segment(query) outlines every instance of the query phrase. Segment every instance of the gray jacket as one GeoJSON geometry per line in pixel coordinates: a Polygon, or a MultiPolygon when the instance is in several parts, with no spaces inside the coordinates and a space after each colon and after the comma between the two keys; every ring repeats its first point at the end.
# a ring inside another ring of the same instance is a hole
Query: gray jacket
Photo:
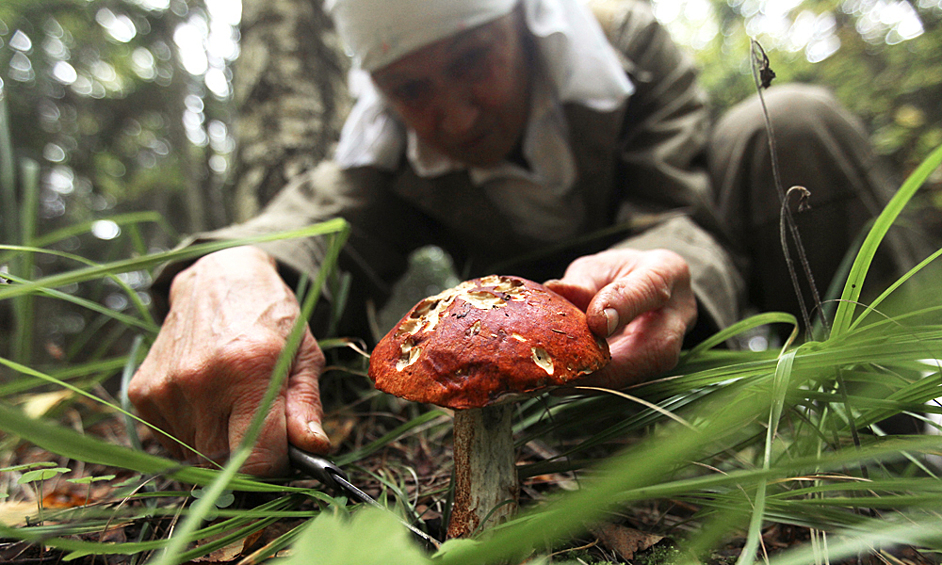
{"type": "MultiPolygon", "coordinates": [[[[404,159],[398,171],[390,173],[368,168],[344,169],[329,161],[297,177],[256,217],[245,223],[194,236],[188,242],[225,239],[297,228],[341,216],[353,227],[341,266],[355,276],[349,314],[360,317],[359,307],[369,299],[381,304],[393,283],[404,271],[410,251],[427,244],[438,244],[452,255],[461,274],[468,277],[494,273],[518,275],[537,280],[561,276],[566,265],[575,257],[614,246],[643,249],[666,248],[681,254],[690,265],[703,323],[722,328],[737,319],[743,282],[723,243],[724,235],[714,216],[710,183],[702,162],[710,129],[704,94],[697,83],[692,61],[679,50],[645,4],[638,1],[603,24],[637,90],[621,109],[603,114],[575,104],[565,107],[578,174],[574,192],[582,198],[587,212],[576,242],[550,246],[516,232],[512,222],[477,190],[466,173],[456,172],[433,178],[419,178],[404,159]]],[[[261,245],[290,273],[317,273],[325,243],[315,238],[306,240],[287,240],[261,245]]],[[[170,265],[162,271],[154,287],[166,290],[173,275],[186,265],[170,265]]]]}

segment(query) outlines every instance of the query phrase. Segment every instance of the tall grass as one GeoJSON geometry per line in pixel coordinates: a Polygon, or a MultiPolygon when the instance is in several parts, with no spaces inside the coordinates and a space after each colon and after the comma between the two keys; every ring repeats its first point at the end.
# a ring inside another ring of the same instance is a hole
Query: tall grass
{"type": "MultiPolygon", "coordinates": [[[[933,457],[942,456],[942,439],[935,435],[889,435],[880,424],[895,414],[940,414],[942,339],[938,299],[887,314],[886,308],[935,256],[913,270],[868,305],[859,304],[860,290],[877,246],[908,200],[942,162],[940,147],[912,174],[872,228],[852,266],[833,319],[831,335],[821,341],[789,342],[779,351],[751,352],[714,349],[733,336],[769,324],[798,325],[789,314],[768,313],[745,320],[686,353],[680,366],[664,377],[621,394],[535,399],[519,405],[515,428],[522,452],[535,443],[548,446],[550,455],[530,456],[518,466],[521,477],[575,477],[577,490],[550,488],[532,500],[518,517],[472,540],[450,541],[435,553],[414,543],[397,519],[326,494],[314,484],[256,480],[236,473],[252,446],[265,406],[257,413],[245,443],[222,468],[197,468],[131,447],[131,439],[146,426],[84,376],[130,372],[140,360],[140,352],[47,370],[32,367],[17,351],[0,359],[0,367],[17,377],[0,387],[0,427],[4,454],[28,444],[44,449],[48,459],[90,478],[97,468],[118,475],[103,498],[87,505],[45,511],[42,524],[34,515],[28,525],[0,525],[0,537],[62,551],[67,558],[122,554],[138,562],[176,565],[249,539],[281,522],[289,528],[239,556],[245,563],[261,561],[293,546],[291,561],[322,564],[381,563],[465,564],[568,561],[568,549],[595,524],[669,501],[688,510],[680,523],[660,526],[678,545],[680,561],[710,560],[711,553],[734,542],[741,562],[826,563],[903,544],[933,553],[942,549],[942,486],[933,457]],[[88,420],[84,428],[119,415],[133,423],[121,442],[76,430],[75,414],[88,420]],[[810,540],[776,553],[764,545],[763,533],[775,525],[803,528],[810,540]],[[65,407],[39,418],[27,415],[26,408],[39,391],[68,391],[65,407]],[[118,524],[138,536],[119,543],[100,541],[97,536],[118,524]]],[[[56,253],[76,267],[58,274],[33,279],[28,270],[11,269],[0,289],[0,301],[65,301],[106,318],[149,342],[158,330],[146,307],[119,275],[233,246],[282,237],[324,237],[331,243],[325,270],[301,291],[304,312],[310,312],[325,285],[344,283],[332,272],[349,228],[337,220],[294,232],[151,254],[100,264],[48,249],[56,234],[41,239],[26,231],[20,243],[0,245],[0,264],[13,265],[33,255],[56,253]],[[132,307],[117,313],[64,290],[71,285],[101,285],[106,279],[124,289],[132,307]]],[[[403,405],[371,393],[342,406],[364,418],[391,417],[373,435],[346,442],[337,458],[358,480],[371,481],[394,512],[412,521],[421,517],[418,498],[428,507],[445,508],[449,492],[439,484],[423,486],[411,478],[410,446],[437,446],[448,433],[449,417],[441,411],[403,405]],[[392,454],[405,451],[401,467],[392,454]]],[[[271,401],[297,345],[299,326],[278,364],[265,404],[271,401]]],[[[24,487],[14,484],[26,469],[10,466],[0,483],[0,495],[22,496],[24,487]]],[[[158,220],[148,216],[116,218],[126,226],[158,220]]],[[[361,368],[347,366],[342,375],[363,381],[361,368]]]]}
{"type": "MultiPolygon", "coordinates": [[[[115,509],[81,507],[58,516],[46,514],[47,520],[57,524],[15,528],[0,524],[0,536],[69,551],[72,558],[84,555],[121,554],[146,554],[160,549],[158,562],[181,562],[208,553],[225,543],[257,531],[278,518],[296,516],[292,511],[305,499],[333,500],[320,492],[269,484],[235,476],[252,447],[268,403],[272,402],[300,339],[303,324],[299,323],[278,363],[269,392],[249,430],[246,445],[232,455],[228,464],[219,471],[192,467],[76,432],[54,421],[32,418],[16,407],[50,386],[72,393],[72,400],[82,399],[99,405],[95,418],[103,412],[117,414],[148,427],[125,408],[100,396],[99,391],[73,384],[63,375],[49,374],[1,356],[0,365],[18,377],[4,387],[6,393],[0,405],[0,429],[6,433],[2,447],[9,449],[22,440],[47,450],[52,457],[127,470],[139,474],[132,478],[136,490],[157,476],[204,488],[201,498],[182,513],[183,518],[173,537],[144,542],[115,545],[72,539],[76,535],[106,527],[109,522],[153,516],[156,510],[148,504],[121,504],[115,509]],[[226,513],[215,506],[225,490],[277,493],[282,497],[259,508],[231,513],[230,519],[207,527],[202,524],[208,515],[219,516],[226,513]],[[221,535],[220,541],[203,545],[196,552],[186,546],[191,542],[221,535]]],[[[199,244],[191,249],[163,252],[102,264],[60,254],[81,266],[71,271],[34,280],[9,274],[10,284],[0,285],[0,300],[15,300],[25,296],[67,301],[105,315],[152,340],[158,328],[135,292],[122,282],[118,275],[177,260],[183,260],[228,247],[291,237],[325,237],[328,241],[328,262],[320,277],[302,291],[304,312],[310,313],[346,239],[349,227],[339,219],[292,232],[225,242],[199,244]],[[115,312],[56,289],[64,286],[93,283],[104,279],[115,280],[137,305],[135,314],[115,312]]],[[[132,368],[140,361],[135,354],[104,365],[98,361],[86,367],[69,367],[62,372],[72,375],[106,371],[112,374],[124,368],[132,368]]],[[[53,253],[43,248],[0,245],[12,260],[23,254],[53,253]]],[[[8,491],[13,474],[21,469],[8,468],[3,486],[8,491]]],[[[128,438],[136,434],[129,429],[128,438]]]]}

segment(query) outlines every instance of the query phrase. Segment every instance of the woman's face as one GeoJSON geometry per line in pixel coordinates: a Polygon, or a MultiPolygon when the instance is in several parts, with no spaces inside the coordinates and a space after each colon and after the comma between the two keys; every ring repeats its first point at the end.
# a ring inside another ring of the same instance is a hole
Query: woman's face
{"type": "Polygon", "coordinates": [[[455,160],[471,166],[485,167],[497,164],[513,151],[521,137],[527,121],[530,102],[531,71],[522,20],[517,11],[508,15],[421,48],[372,73],[374,82],[391,107],[422,141],[455,160]]]}

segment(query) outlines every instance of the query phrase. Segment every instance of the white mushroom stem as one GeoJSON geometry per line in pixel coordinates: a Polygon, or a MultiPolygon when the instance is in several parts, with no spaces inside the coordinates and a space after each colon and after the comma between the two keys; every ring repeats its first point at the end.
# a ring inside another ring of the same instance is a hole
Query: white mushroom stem
{"type": "Polygon", "coordinates": [[[503,522],[516,511],[519,491],[516,472],[511,422],[514,404],[508,402],[500,405],[454,411],[454,443],[455,493],[448,529],[448,538],[467,537],[481,528],[503,522]]]}

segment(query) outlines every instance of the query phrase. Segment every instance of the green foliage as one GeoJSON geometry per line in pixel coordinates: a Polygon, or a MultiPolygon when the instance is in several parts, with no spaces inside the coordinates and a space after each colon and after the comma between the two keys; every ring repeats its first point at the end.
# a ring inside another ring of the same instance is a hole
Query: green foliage
{"type": "Polygon", "coordinates": [[[113,474],[107,474],[109,475],[95,476],[88,476],[84,477],[67,479],[68,482],[75,484],[82,484],[87,485],[87,489],[85,499],[86,506],[91,498],[91,488],[93,483],[105,481],[112,481],[117,476],[113,474]]]}
{"type": "Polygon", "coordinates": [[[28,471],[22,474],[17,480],[17,484],[22,485],[33,483],[38,483],[36,490],[36,497],[38,509],[38,520],[40,524],[44,521],[43,510],[44,490],[43,486],[45,481],[56,477],[61,474],[70,472],[71,468],[42,466],[42,468],[34,469],[28,471]]]}
{"type": "Polygon", "coordinates": [[[351,516],[346,516],[342,513],[322,513],[306,527],[292,547],[292,556],[284,561],[284,565],[306,565],[315,561],[321,565],[429,565],[433,561],[426,556],[414,541],[409,538],[408,533],[391,514],[368,507],[356,512],[351,516]],[[381,540],[381,543],[370,543],[366,540],[381,540]]]}
{"type": "Polygon", "coordinates": [[[60,474],[69,472],[72,469],[60,467],[55,467],[53,468],[35,469],[25,473],[17,480],[17,484],[26,484],[34,482],[41,482],[55,477],[60,474]]]}
{"type": "MultiPolygon", "coordinates": [[[[942,96],[942,69],[938,64],[938,54],[942,46],[942,10],[928,2],[904,3],[915,9],[924,31],[919,35],[905,41],[893,35],[893,27],[880,28],[879,17],[880,3],[864,1],[805,0],[786,10],[781,33],[759,33],[755,37],[768,52],[777,83],[796,81],[827,85],[847,107],[866,121],[877,149],[906,174],[942,142],[942,110],[938,103],[942,96]],[[831,55],[814,63],[808,62],[808,49],[815,39],[798,36],[798,19],[809,17],[820,19],[815,37],[831,37],[839,41],[839,48],[831,55]],[[828,17],[834,28],[827,28],[828,17]]],[[[719,30],[712,40],[696,49],[694,54],[702,70],[701,79],[710,94],[717,114],[754,93],[749,64],[749,33],[766,14],[780,10],[756,9],[762,2],[712,0],[713,15],[719,30]]]]}
{"type": "MultiPolygon", "coordinates": [[[[942,162],[939,98],[940,71],[933,58],[941,39],[934,11],[924,11],[924,36],[891,46],[870,44],[852,30],[854,16],[837,18],[841,49],[820,63],[808,64],[803,54],[766,43],[779,80],[808,80],[829,84],[875,127],[880,150],[915,172],[874,227],[848,277],[830,338],[766,352],[734,352],[713,349],[730,338],[771,324],[798,325],[791,315],[766,312],[727,329],[687,353],[671,375],[622,394],[571,399],[541,398],[519,404],[516,428],[520,445],[555,445],[557,454],[520,464],[521,478],[572,476],[576,490],[529,483],[530,504],[519,517],[471,540],[448,541],[435,554],[413,543],[398,518],[327,495],[316,489],[238,475],[265,410],[260,410],[244,444],[221,469],[190,466],[97,437],[91,429],[104,418],[119,415],[144,428],[125,407],[114,405],[98,385],[104,378],[132,370],[141,357],[129,341],[148,343],[158,329],[141,291],[155,265],[265,238],[202,245],[183,251],[150,251],[153,240],[176,241],[178,217],[165,202],[141,213],[133,201],[169,189],[182,194],[196,187],[212,150],[189,143],[179,125],[182,102],[195,82],[162,53],[183,16],[173,11],[147,11],[132,1],[109,2],[110,9],[126,13],[139,30],[132,42],[114,41],[94,20],[104,1],[0,2],[0,75],[5,84],[0,103],[13,106],[13,137],[0,110],[0,147],[3,236],[0,265],[9,267],[0,286],[0,325],[4,307],[15,303],[18,319],[60,320],[80,312],[81,330],[67,340],[54,336],[61,355],[28,350],[34,325],[19,324],[0,353],[0,427],[4,451],[27,442],[64,459],[116,470],[67,479],[76,485],[109,484],[115,489],[107,502],[54,512],[55,525],[0,526],[0,536],[58,549],[70,559],[119,554],[162,565],[186,562],[253,536],[277,522],[307,520],[306,525],[289,528],[245,559],[257,563],[291,547],[290,563],[429,563],[561,562],[548,553],[584,533],[592,523],[631,515],[634,509],[670,499],[695,510],[680,528],[662,525],[684,551],[647,557],[655,563],[683,562],[691,555],[706,555],[735,539],[742,542],[741,563],[755,561],[765,527],[775,524],[808,528],[817,540],[772,557],[772,563],[834,562],[883,543],[907,543],[938,552],[942,489],[932,457],[942,451],[940,436],[889,435],[880,428],[889,416],[940,414],[940,366],[922,360],[942,358],[942,328],[937,300],[891,312],[888,304],[921,274],[915,270],[866,307],[855,304],[873,249],[896,214],[942,162]],[[117,78],[100,82],[102,99],[56,83],[47,73],[56,62],[45,49],[29,53],[35,77],[21,80],[3,75],[12,54],[7,45],[14,29],[25,29],[33,40],[57,38],[70,49],[73,68],[90,76],[96,59],[109,64],[117,78]],[[15,406],[30,394],[44,390],[69,390],[68,420],[33,419],[15,406]],[[40,157],[49,143],[67,149],[65,161],[40,160],[40,189],[24,181],[23,156],[40,157]],[[112,523],[138,524],[146,535],[117,544],[97,537],[112,523]],[[146,79],[136,69],[132,54],[140,47],[155,55],[154,78],[146,79]],[[114,240],[98,240],[90,234],[100,220],[114,223],[122,234],[114,240]],[[42,205],[50,195],[65,204],[64,216],[44,217],[42,205]],[[62,194],[50,189],[52,174],[64,174],[73,192],[62,194]],[[38,210],[21,218],[11,212],[27,202],[38,210]],[[126,301],[121,309],[101,304],[116,293],[126,301]],[[78,46],[97,45],[97,55],[78,46]]],[[[392,421],[345,444],[336,462],[379,485],[393,512],[419,519],[418,497],[434,508],[447,507],[448,487],[421,485],[411,460],[397,468],[393,456],[440,450],[448,429],[448,415],[367,395],[338,410],[363,409],[361,421],[379,414],[392,421]],[[379,460],[380,473],[358,467],[379,460]]],[[[741,5],[716,4],[724,33],[700,52],[704,80],[721,108],[752,94],[741,5]]],[[[69,471],[50,462],[4,467],[22,487],[69,471]]],[[[324,237],[331,242],[332,263],[347,234],[342,221],[274,237],[324,237]]],[[[303,308],[309,312],[325,285],[342,296],[350,283],[326,269],[305,295],[303,308]]],[[[265,404],[282,381],[294,347],[285,349],[265,404]]],[[[838,13],[836,2],[819,1],[801,7],[838,13]]],[[[212,97],[200,92],[208,116],[219,110],[212,97]]],[[[414,260],[432,272],[441,265],[420,254],[414,260]]],[[[587,556],[579,562],[608,562],[587,556]]]]}
{"type": "Polygon", "coordinates": [[[13,242],[18,241],[18,218],[16,202],[15,172],[15,161],[9,122],[8,107],[6,96],[0,95],[0,203],[2,203],[2,212],[0,212],[0,224],[3,228],[2,233],[4,241],[13,242]]]}
{"type": "MultiPolygon", "coordinates": [[[[669,499],[700,508],[687,535],[675,541],[695,555],[708,554],[736,531],[746,532],[743,562],[752,560],[764,527],[771,522],[811,528],[849,541],[828,543],[831,560],[893,532],[896,538],[937,550],[932,513],[942,502],[942,487],[925,455],[942,449],[939,436],[882,436],[876,426],[872,434],[855,433],[896,413],[942,411],[925,403],[941,396],[938,368],[919,359],[942,358],[942,327],[938,323],[939,306],[904,312],[889,319],[875,313],[898,288],[894,287],[866,309],[844,307],[830,339],[790,346],[781,353],[731,352],[711,349],[731,336],[771,323],[796,325],[793,317],[770,312],[744,321],[689,352],[673,374],[620,396],[535,400],[520,406],[517,430],[523,441],[559,442],[564,450],[554,459],[520,467],[521,476],[578,471],[580,489],[550,492],[518,517],[472,540],[451,541],[433,555],[413,543],[397,518],[342,502],[314,490],[240,477],[236,472],[253,438],[221,469],[199,469],[78,433],[54,421],[32,420],[7,403],[0,403],[0,430],[68,459],[133,471],[131,494],[158,477],[201,487],[191,504],[183,509],[172,537],[113,544],[77,539],[76,534],[117,519],[150,522],[170,510],[154,504],[151,495],[130,494],[134,502],[103,511],[90,507],[54,517],[61,526],[0,527],[0,535],[53,547],[77,559],[83,555],[140,554],[159,564],[181,563],[239,540],[287,517],[312,517],[305,529],[291,529],[259,550],[262,557],[292,546],[292,560],[309,559],[315,547],[322,562],[368,563],[404,559],[411,563],[472,563],[511,562],[530,556],[538,562],[557,562],[544,553],[585,531],[588,526],[638,505],[669,499]],[[230,493],[266,493],[266,503],[244,506],[229,503],[230,493]],[[319,501],[316,509],[296,510],[303,499],[319,501]],[[632,437],[627,448],[613,449],[632,437]]],[[[231,242],[89,266],[35,280],[19,280],[0,288],[0,302],[29,294],[41,295],[60,285],[87,283],[239,242],[231,242]]],[[[437,437],[445,417],[433,410],[410,417],[337,459],[346,466],[384,455],[411,436],[437,437]]],[[[942,160],[940,148],[917,171],[872,230],[876,241],[914,190],[942,160]]],[[[37,369],[0,358],[0,363],[38,382],[65,387],[118,413],[123,410],[37,369]]],[[[346,227],[334,222],[283,236],[333,236],[333,254],[343,244],[346,227]]],[[[332,275],[325,271],[304,296],[304,309],[309,310],[332,275]]],[[[869,243],[851,271],[849,286],[865,275],[869,243]]],[[[808,559],[808,550],[800,547],[775,559],[788,563],[808,559]]],[[[278,387],[294,348],[287,348],[270,390],[278,387]]],[[[380,478],[392,499],[401,489],[398,481],[380,478]]],[[[159,492],[160,497],[188,498],[185,492],[159,492]]],[[[15,253],[40,253],[42,249],[9,249],[15,253]]],[[[110,365],[115,372],[128,363],[110,365]]]]}
{"type": "Polygon", "coordinates": [[[150,189],[138,179],[152,178],[151,170],[162,171],[167,188],[184,185],[193,190],[195,178],[187,179],[176,160],[185,159],[190,167],[200,167],[186,158],[190,147],[181,123],[182,102],[189,91],[202,92],[198,77],[191,77],[175,60],[173,33],[191,17],[207,19],[199,3],[174,3],[173,9],[149,9],[131,0],[116,2],[19,2],[6,4],[2,20],[7,31],[0,46],[0,69],[17,57],[21,71],[2,74],[4,96],[9,100],[19,151],[46,159],[44,165],[67,175],[73,186],[58,187],[67,214],[78,214],[139,199],[150,189]],[[11,40],[15,32],[30,42],[30,49],[16,48],[11,40]]]}
{"type": "MultiPolygon", "coordinates": [[[[942,165],[942,145],[932,152],[900,188],[878,218],[868,234],[857,256],[849,274],[836,314],[832,336],[839,337],[848,329],[873,258],[880,243],[906,205],[934,171],[942,165]]],[[[894,290],[895,286],[887,290],[884,296],[879,297],[870,308],[877,308],[885,295],[894,290]]],[[[867,310],[854,324],[858,324],[871,310],[867,310]]],[[[909,275],[901,280],[907,280],[909,275]]]]}
{"type": "MultiPolygon", "coordinates": [[[[147,209],[162,220],[119,227],[132,231],[86,230],[49,243],[50,251],[80,252],[87,260],[105,262],[118,256],[128,256],[174,245],[178,233],[217,227],[231,220],[221,190],[225,171],[208,166],[214,157],[226,161],[232,149],[227,92],[208,88],[204,75],[186,70],[184,54],[175,39],[177,33],[209,25],[210,16],[200,0],[153,3],[134,0],[104,1],[4,1],[0,19],[0,244],[31,246],[57,232],[147,209]]],[[[24,297],[0,312],[0,351],[23,363],[50,363],[62,357],[82,361],[120,352],[131,338],[105,316],[89,314],[84,308],[62,305],[51,311],[49,301],[24,297]],[[87,327],[111,333],[92,348],[82,347],[87,327]],[[11,324],[23,327],[27,320],[30,330],[10,328],[11,324]]],[[[35,270],[53,274],[75,266],[53,255],[20,254],[18,263],[8,263],[8,255],[0,252],[0,269],[21,278],[32,278],[35,270]]],[[[81,285],[67,293],[120,310],[134,306],[136,297],[107,288],[81,285]]],[[[135,295],[149,283],[145,272],[127,274],[135,295]]],[[[210,61],[211,70],[221,72],[230,59],[218,56],[210,61]]],[[[218,35],[229,24],[213,27],[218,35]]]]}
{"type": "Polygon", "coordinates": [[[10,472],[29,471],[38,468],[43,468],[56,467],[56,464],[52,462],[35,462],[37,463],[32,463],[9,466],[0,468],[0,472],[10,472]]]}
{"type": "MultiPolygon", "coordinates": [[[[150,477],[162,476],[201,487],[193,493],[194,500],[172,539],[120,545],[77,540],[37,526],[16,530],[0,525],[0,537],[20,539],[71,552],[72,557],[120,553],[132,554],[163,549],[161,560],[173,563],[210,552],[265,528],[298,504],[300,495],[335,503],[321,493],[269,484],[238,476],[236,472],[249,453],[267,408],[260,409],[248,433],[246,445],[233,455],[229,463],[218,471],[192,467],[76,432],[51,421],[35,420],[12,406],[13,400],[45,383],[74,392],[76,398],[84,398],[115,414],[122,414],[137,423],[144,424],[132,414],[83,388],[23,364],[0,357],[0,365],[23,375],[19,381],[28,385],[8,387],[0,406],[0,429],[11,438],[30,442],[62,457],[113,468],[132,470],[150,477]],[[234,501],[233,489],[243,492],[262,492],[282,494],[279,498],[248,513],[227,510],[234,501]],[[214,539],[196,549],[187,548],[194,540],[214,539]],[[223,520],[210,526],[202,525],[210,517],[223,520]]],[[[279,361],[264,403],[269,406],[282,383],[301,337],[304,323],[316,302],[346,239],[348,227],[341,219],[286,233],[264,235],[243,240],[203,244],[181,250],[151,254],[101,265],[75,258],[89,266],[64,273],[34,280],[15,278],[0,289],[0,304],[25,296],[43,295],[60,300],[72,300],[67,294],[56,292],[54,288],[83,283],[95,285],[124,273],[150,268],[167,261],[182,260],[224,248],[290,237],[326,237],[329,252],[319,278],[311,282],[303,295],[302,315],[279,361]]],[[[45,480],[70,470],[66,468],[48,468],[44,463],[5,467],[3,471],[25,471],[18,484],[45,480]]],[[[71,513],[72,534],[78,534],[91,524],[103,523],[100,516],[87,507],[87,501],[81,514],[71,513]]],[[[119,321],[129,329],[144,330],[151,339],[156,331],[156,325],[132,318],[119,321]]],[[[91,483],[114,479],[115,474],[75,478],[73,483],[88,483],[87,493],[91,492],[91,483]]],[[[14,257],[19,253],[44,253],[45,249],[0,246],[14,257]]],[[[152,515],[155,508],[146,506],[127,509],[130,517],[152,515]]],[[[122,359],[109,366],[111,373],[137,361],[133,359],[122,359]]],[[[128,479],[136,492],[148,481],[138,476],[128,479]]],[[[150,316],[145,307],[138,314],[143,318],[150,316]]],[[[78,303],[94,310],[96,304],[78,303]]],[[[109,512],[105,522],[118,516],[109,512]]],[[[44,519],[41,505],[39,523],[44,519]]]]}
{"type": "MultiPolygon", "coordinates": [[[[632,503],[667,498],[701,506],[702,529],[684,542],[695,554],[706,553],[738,527],[749,532],[739,562],[753,563],[763,525],[771,521],[836,533],[844,540],[836,550],[829,544],[827,558],[838,559],[868,544],[893,539],[883,534],[890,529],[896,539],[938,550],[938,536],[928,534],[938,525],[932,509],[942,502],[942,488],[931,468],[917,454],[931,453],[942,447],[942,437],[860,435],[851,443],[852,432],[900,411],[920,410],[941,412],[924,404],[941,395],[938,370],[915,360],[942,356],[942,333],[936,308],[864,324],[868,310],[857,315],[853,324],[837,323],[831,338],[785,349],[777,358],[697,349],[671,377],[642,387],[643,396],[657,405],[639,412],[658,421],[646,438],[607,460],[594,462],[592,475],[574,492],[556,495],[479,539],[446,544],[434,559],[441,564],[516,562],[554,541],[580,533],[590,524],[632,503]],[[918,476],[904,478],[892,469],[909,459],[918,476]],[[866,389],[885,386],[892,391],[871,395],[866,389]],[[678,424],[658,411],[669,411],[684,423],[678,424]],[[893,512],[871,518],[882,509],[893,512]]],[[[942,160],[941,147],[916,172],[871,232],[877,241],[913,191],[942,160]]],[[[576,407],[562,405],[550,421],[575,420],[574,427],[601,420],[607,399],[591,399],[576,407]]],[[[650,427],[643,418],[624,418],[624,414],[613,424],[622,434],[650,427]]],[[[868,267],[866,244],[846,286],[850,290],[868,267]]],[[[810,549],[799,547],[772,562],[808,562],[810,549]]],[[[359,527],[338,534],[332,522],[321,535],[345,539],[359,527]]],[[[759,322],[781,322],[789,319],[766,315],[759,322]]],[[[758,322],[746,320],[738,329],[745,330],[758,322]]],[[[581,462],[554,469],[581,468],[581,462]]],[[[853,315],[853,308],[845,308],[840,316],[853,315]]],[[[580,451],[577,445],[565,457],[580,451]]]]}
{"type": "Polygon", "coordinates": [[[683,561],[683,555],[678,549],[671,547],[655,546],[637,558],[638,565],[672,565],[683,561]]]}

